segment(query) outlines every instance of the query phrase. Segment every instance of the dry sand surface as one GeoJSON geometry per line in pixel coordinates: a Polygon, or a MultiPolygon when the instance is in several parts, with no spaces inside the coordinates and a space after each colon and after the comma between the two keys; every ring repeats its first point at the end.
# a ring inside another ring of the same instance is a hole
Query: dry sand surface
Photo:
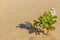
{"type": "Polygon", "coordinates": [[[0,40],[60,40],[60,16],[59,18],[60,14],[60,0],[0,0],[0,40]],[[56,28],[55,31],[52,32],[50,36],[46,36],[43,34],[39,35],[35,35],[33,32],[33,34],[29,34],[28,31],[29,30],[18,28],[16,28],[17,25],[23,23],[27,22],[31,22],[32,23],[34,19],[37,19],[40,14],[44,12],[43,11],[49,10],[51,8],[55,8],[56,10],[56,15],[58,16],[57,23],[55,25],[56,28]]]}

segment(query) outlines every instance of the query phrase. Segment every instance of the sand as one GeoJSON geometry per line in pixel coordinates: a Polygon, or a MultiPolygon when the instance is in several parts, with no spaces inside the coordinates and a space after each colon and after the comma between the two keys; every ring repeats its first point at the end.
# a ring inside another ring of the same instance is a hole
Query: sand
{"type": "Polygon", "coordinates": [[[60,0],[0,0],[0,40],[60,40],[60,0]],[[55,29],[56,27],[55,31],[52,32],[50,36],[45,36],[45,35],[41,33],[40,35],[35,35],[34,33],[30,34],[29,35],[28,30],[19,28],[16,28],[17,25],[22,23],[29,22],[33,23],[33,20],[38,18],[43,12],[48,10],[52,8],[55,8],[56,10],[56,15],[58,16],[57,23],[55,25],[55,29]]]}

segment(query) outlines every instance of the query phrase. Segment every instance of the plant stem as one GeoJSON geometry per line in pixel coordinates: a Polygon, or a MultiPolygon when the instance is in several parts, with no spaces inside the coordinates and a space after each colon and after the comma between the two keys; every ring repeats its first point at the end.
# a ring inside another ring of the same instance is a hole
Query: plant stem
{"type": "Polygon", "coordinates": [[[49,29],[47,29],[47,36],[49,33],[49,29]]]}

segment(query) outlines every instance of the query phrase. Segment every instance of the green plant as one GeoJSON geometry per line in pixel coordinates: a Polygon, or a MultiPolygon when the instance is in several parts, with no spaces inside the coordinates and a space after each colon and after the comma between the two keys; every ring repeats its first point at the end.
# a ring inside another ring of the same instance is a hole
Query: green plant
{"type": "Polygon", "coordinates": [[[38,18],[38,20],[34,20],[34,23],[33,24],[34,24],[34,27],[42,27],[42,29],[46,29],[47,30],[47,35],[49,33],[50,30],[55,30],[55,27],[52,25],[56,23],[56,18],[58,17],[56,15],[52,15],[52,13],[53,11],[52,10],[47,12],[44,12],[45,13],[38,18]],[[51,11],[52,11],[52,12],[51,11]]]}

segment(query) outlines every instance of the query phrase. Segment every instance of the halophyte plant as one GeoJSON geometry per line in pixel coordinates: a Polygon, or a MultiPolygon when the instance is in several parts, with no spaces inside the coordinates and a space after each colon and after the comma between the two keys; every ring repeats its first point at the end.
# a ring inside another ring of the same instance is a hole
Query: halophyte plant
{"type": "Polygon", "coordinates": [[[56,22],[57,16],[56,17],[56,12],[54,8],[53,8],[48,11],[46,12],[45,10],[44,14],[37,18],[39,19],[35,20],[34,21],[33,25],[34,23],[34,27],[41,27],[42,29],[46,29],[47,31],[47,35],[51,29],[51,31],[54,30],[55,30],[55,28],[53,24],[57,23],[56,22]]]}

